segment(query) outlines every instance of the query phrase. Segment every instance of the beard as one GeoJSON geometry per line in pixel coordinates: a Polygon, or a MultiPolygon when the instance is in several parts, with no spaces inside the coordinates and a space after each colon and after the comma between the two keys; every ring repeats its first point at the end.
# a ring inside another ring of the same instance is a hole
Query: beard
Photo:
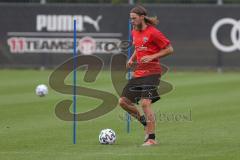
{"type": "Polygon", "coordinates": [[[140,31],[142,30],[142,25],[143,27],[142,23],[139,24],[134,26],[134,29],[140,31]]]}

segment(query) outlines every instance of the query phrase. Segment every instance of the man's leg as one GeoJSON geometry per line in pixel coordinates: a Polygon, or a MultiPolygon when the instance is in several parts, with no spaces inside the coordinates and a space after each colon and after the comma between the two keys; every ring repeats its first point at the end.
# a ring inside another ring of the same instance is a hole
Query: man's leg
{"type": "Polygon", "coordinates": [[[128,99],[125,97],[120,97],[119,101],[119,105],[126,111],[135,118],[139,121],[140,121],[141,124],[143,124],[143,126],[146,126],[146,120],[144,115],[141,116],[139,111],[135,105],[128,99]]]}
{"type": "Polygon", "coordinates": [[[155,139],[155,118],[154,113],[151,107],[151,104],[152,100],[150,99],[142,99],[141,101],[141,105],[147,121],[147,127],[148,141],[145,142],[144,145],[149,145],[156,144],[155,139]]]}

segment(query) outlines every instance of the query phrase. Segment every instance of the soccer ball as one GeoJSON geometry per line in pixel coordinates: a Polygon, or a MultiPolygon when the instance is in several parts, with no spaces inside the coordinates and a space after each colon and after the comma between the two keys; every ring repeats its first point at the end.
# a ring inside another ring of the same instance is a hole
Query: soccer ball
{"type": "Polygon", "coordinates": [[[116,136],[115,132],[111,129],[105,129],[101,130],[101,131],[99,135],[99,140],[100,144],[114,144],[116,140],[116,136]]]}
{"type": "Polygon", "coordinates": [[[44,95],[48,94],[48,87],[46,85],[42,84],[41,84],[37,86],[35,92],[37,93],[35,94],[41,97],[46,96],[44,95]]]}

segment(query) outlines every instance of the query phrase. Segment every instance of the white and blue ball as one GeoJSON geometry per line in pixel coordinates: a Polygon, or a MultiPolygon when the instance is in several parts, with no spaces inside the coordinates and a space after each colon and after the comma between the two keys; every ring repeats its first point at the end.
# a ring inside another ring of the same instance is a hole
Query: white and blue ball
{"type": "Polygon", "coordinates": [[[101,130],[101,131],[99,135],[99,140],[100,144],[114,144],[116,140],[116,133],[111,129],[105,129],[101,130]]]}
{"type": "Polygon", "coordinates": [[[37,86],[35,90],[36,95],[40,96],[41,97],[42,97],[48,94],[48,88],[45,84],[41,84],[37,86]]]}

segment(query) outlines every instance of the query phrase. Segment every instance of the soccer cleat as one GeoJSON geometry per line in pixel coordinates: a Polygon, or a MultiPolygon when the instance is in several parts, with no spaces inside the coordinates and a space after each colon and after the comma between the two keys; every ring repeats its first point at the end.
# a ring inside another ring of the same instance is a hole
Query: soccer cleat
{"type": "Polygon", "coordinates": [[[152,146],[157,144],[157,142],[156,141],[152,139],[148,139],[145,143],[142,144],[142,146],[152,146]]]}

